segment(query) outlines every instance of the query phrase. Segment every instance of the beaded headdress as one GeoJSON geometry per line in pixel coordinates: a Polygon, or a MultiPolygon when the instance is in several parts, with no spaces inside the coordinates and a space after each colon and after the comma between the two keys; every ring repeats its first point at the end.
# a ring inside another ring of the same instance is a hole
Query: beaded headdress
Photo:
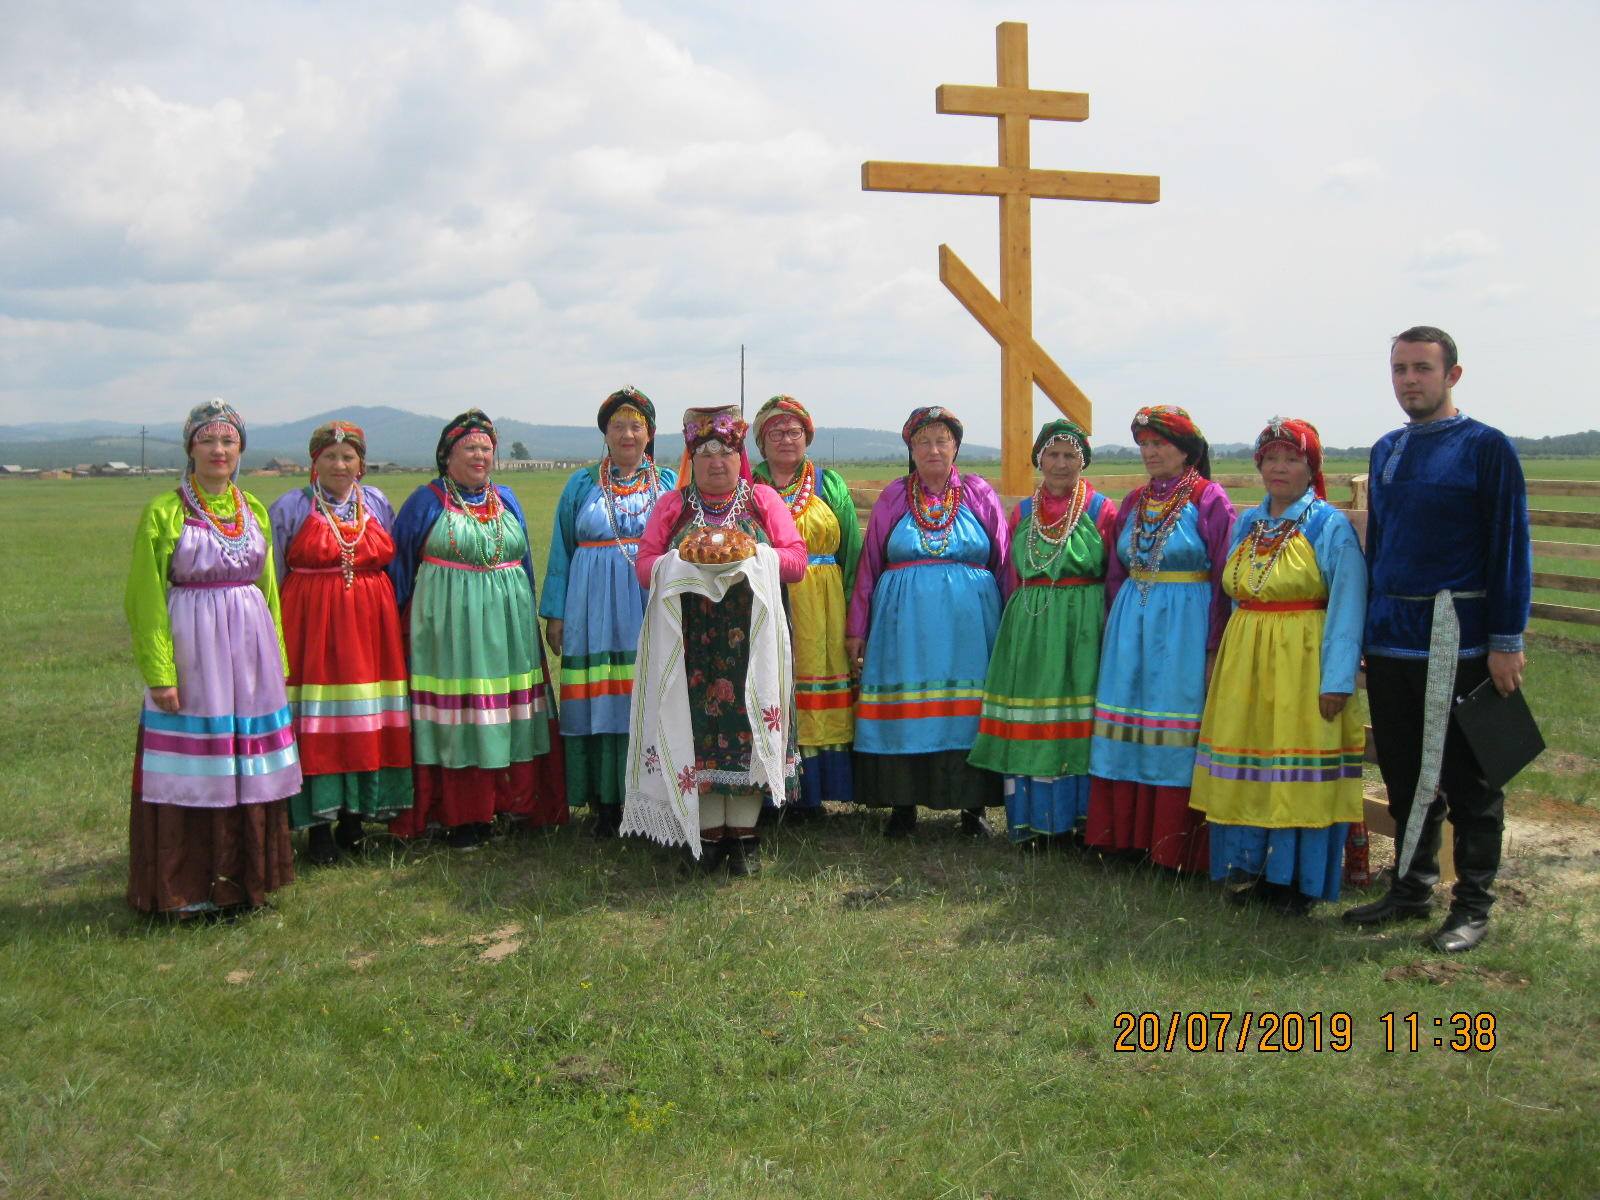
{"type": "MultiPolygon", "coordinates": [[[[909,449],[913,438],[920,430],[935,422],[943,422],[950,430],[956,442],[958,451],[964,435],[964,428],[962,423],[952,410],[946,407],[936,406],[928,406],[915,409],[907,419],[902,428],[902,439],[909,449]]],[[[914,458],[908,453],[908,471],[915,471],[914,458]]]]}
{"type": "Polygon", "coordinates": [[[452,449],[457,443],[470,434],[477,432],[485,433],[497,447],[498,441],[493,422],[482,410],[474,408],[459,415],[447,424],[441,434],[436,450],[436,464],[441,475],[446,474],[446,466],[452,449]]]}
{"type": "Polygon", "coordinates": [[[626,385],[607,397],[600,405],[597,416],[597,427],[604,433],[613,417],[620,409],[633,408],[644,420],[649,434],[645,453],[653,459],[654,455],[654,439],[656,431],[656,411],[653,402],[643,393],[630,385],[626,385]]]}
{"type": "Polygon", "coordinates": [[[310,436],[309,447],[310,458],[314,461],[322,451],[333,445],[347,445],[356,450],[363,460],[366,458],[367,448],[365,435],[362,428],[349,421],[334,420],[317,427],[310,436]]]}
{"type": "Polygon", "coordinates": [[[1174,405],[1157,405],[1140,408],[1133,418],[1131,429],[1136,441],[1141,431],[1151,432],[1170,442],[1184,452],[1187,461],[1194,466],[1202,477],[1210,479],[1209,445],[1203,433],[1184,409],[1174,405]]]}
{"type": "MultiPolygon", "coordinates": [[[[183,429],[183,440],[187,455],[194,440],[207,426],[220,424],[230,426],[237,432],[240,444],[241,462],[246,440],[245,426],[242,418],[234,408],[221,398],[214,398],[193,408],[186,419],[183,429]]],[[[193,456],[188,454],[188,470],[191,474],[194,469],[193,456]]]]}
{"type": "Polygon", "coordinates": [[[1056,441],[1068,441],[1077,448],[1083,460],[1083,466],[1087,467],[1092,459],[1088,433],[1075,423],[1064,417],[1047,422],[1041,428],[1032,447],[1032,463],[1038,467],[1043,450],[1056,441]]]}
{"type": "Polygon", "coordinates": [[[243,419],[233,407],[220,398],[214,398],[193,408],[186,419],[183,429],[183,438],[186,452],[201,429],[212,424],[224,424],[232,426],[238,434],[242,453],[246,437],[243,419]]]}
{"type": "Polygon", "coordinates": [[[1299,419],[1287,419],[1275,416],[1256,438],[1254,449],[1254,460],[1259,470],[1267,447],[1276,444],[1288,446],[1306,460],[1311,472],[1311,483],[1317,497],[1326,499],[1326,487],[1322,470],[1323,450],[1319,434],[1314,425],[1299,419]]]}
{"type": "Polygon", "coordinates": [[[714,440],[736,451],[739,455],[741,479],[748,482],[753,479],[744,442],[749,426],[742,418],[737,405],[710,406],[686,409],[683,416],[683,434],[685,446],[680,469],[680,489],[687,487],[692,480],[692,454],[698,446],[714,440]]]}
{"type": "Polygon", "coordinates": [[[763,436],[766,426],[775,418],[786,415],[796,418],[803,428],[807,447],[814,441],[815,431],[814,421],[804,405],[789,395],[777,395],[772,397],[757,411],[753,423],[754,440],[758,451],[764,454],[763,436]]]}

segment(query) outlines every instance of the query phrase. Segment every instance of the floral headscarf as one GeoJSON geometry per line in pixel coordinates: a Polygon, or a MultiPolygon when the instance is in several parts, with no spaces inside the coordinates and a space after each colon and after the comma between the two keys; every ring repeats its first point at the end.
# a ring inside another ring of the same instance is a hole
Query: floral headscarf
{"type": "Polygon", "coordinates": [[[214,398],[193,408],[186,419],[183,429],[183,439],[188,461],[188,470],[192,475],[194,468],[194,460],[190,452],[194,439],[208,427],[214,425],[231,426],[237,433],[240,445],[241,462],[246,440],[245,426],[241,416],[232,406],[220,398],[214,398]]]}
{"type": "Polygon", "coordinates": [[[763,443],[764,430],[773,418],[786,415],[794,417],[799,421],[804,431],[806,445],[810,447],[815,435],[815,426],[811,415],[801,403],[789,395],[776,395],[769,399],[756,413],[753,424],[754,439],[757,449],[764,457],[766,453],[763,443]]]}
{"type": "Polygon", "coordinates": [[[655,406],[648,396],[630,385],[625,386],[607,397],[600,406],[597,416],[597,424],[602,433],[606,431],[610,421],[617,412],[625,408],[632,408],[638,412],[646,424],[648,437],[645,453],[653,460],[655,451],[656,417],[655,406]]]}
{"type": "Polygon", "coordinates": [[[1326,500],[1326,486],[1322,470],[1323,450],[1318,431],[1308,422],[1298,419],[1286,419],[1275,416],[1257,437],[1254,449],[1254,461],[1259,470],[1267,448],[1275,444],[1287,446],[1305,459],[1311,471],[1311,484],[1317,497],[1326,500]]]}
{"type": "Polygon", "coordinates": [[[964,434],[964,428],[962,423],[952,410],[946,407],[936,406],[915,408],[902,427],[902,438],[908,449],[908,472],[915,470],[914,457],[909,453],[913,437],[922,429],[935,422],[943,422],[950,430],[956,442],[958,454],[964,434]]]}
{"type": "Polygon", "coordinates": [[[680,468],[679,489],[684,489],[693,482],[692,457],[695,448],[715,439],[739,454],[741,480],[753,482],[745,441],[749,426],[742,418],[736,405],[688,408],[683,415],[683,434],[685,447],[680,468]]]}
{"type": "Polygon", "coordinates": [[[1155,405],[1139,409],[1132,422],[1131,428],[1136,441],[1140,431],[1153,432],[1182,450],[1187,461],[1194,466],[1202,477],[1209,479],[1211,475],[1208,441],[1184,408],[1172,405],[1155,405]]]}
{"type": "Polygon", "coordinates": [[[340,444],[348,445],[355,449],[364,461],[367,454],[366,438],[362,428],[349,421],[334,420],[317,427],[310,436],[309,447],[310,458],[314,462],[320,453],[331,445],[340,444]]]}
{"type": "Polygon", "coordinates": [[[1039,466],[1041,454],[1054,442],[1065,441],[1075,446],[1081,455],[1083,466],[1087,467],[1092,459],[1088,432],[1065,417],[1046,422],[1041,428],[1032,447],[1032,462],[1035,467],[1039,466]]]}
{"type": "Polygon", "coordinates": [[[441,434],[436,450],[436,464],[441,475],[445,474],[450,453],[456,444],[471,433],[480,432],[487,434],[493,444],[497,447],[498,441],[493,422],[482,410],[474,408],[459,415],[447,424],[441,434]]]}

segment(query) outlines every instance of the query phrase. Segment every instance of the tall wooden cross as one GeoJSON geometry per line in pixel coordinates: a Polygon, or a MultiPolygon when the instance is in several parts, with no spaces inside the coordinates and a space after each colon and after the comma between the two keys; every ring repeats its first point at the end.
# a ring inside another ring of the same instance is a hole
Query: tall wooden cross
{"type": "Polygon", "coordinates": [[[994,196],[999,198],[1001,299],[996,298],[946,244],[939,247],[940,279],[1000,345],[1002,357],[1002,493],[1022,496],[1032,490],[1032,389],[1035,382],[1065,415],[1090,430],[1091,402],[1032,337],[1031,206],[1032,197],[1146,203],[1159,201],[1159,177],[1033,169],[1030,160],[1030,119],[1080,121],[1088,119],[1088,94],[1034,90],[1028,84],[1027,25],[1008,21],[997,26],[997,87],[941,84],[936,90],[937,113],[998,117],[999,165],[994,167],[868,161],[862,167],[863,190],[994,196]]]}

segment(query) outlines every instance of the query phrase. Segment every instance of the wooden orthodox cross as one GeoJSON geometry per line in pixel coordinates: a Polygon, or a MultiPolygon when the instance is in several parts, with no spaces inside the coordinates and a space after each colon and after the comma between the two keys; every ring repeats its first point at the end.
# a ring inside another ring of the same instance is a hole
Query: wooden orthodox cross
{"type": "Polygon", "coordinates": [[[1008,21],[996,27],[998,87],[941,84],[936,90],[936,111],[941,113],[998,117],[999,165],[994,167],[868,161],[862,165],[863,190],[994,196],[999,198],[1001,299],[996,298],[946,244],[939,247],[940,280],[1000,345],[1002,357],[1002,494],[1020,496],[1032,491],[1032,387],[1035,382],[1064,414],[1088,430],[1091,426],[1091,402],[1032,337],[1031,197],[1145,203],[1159,201],[1159,177],[1032,169],[1030,158],[1030,119],[1080,121],[1088,119],[1088,94],[1033,90],[1028,85],[1027,25],[1008,21]]]}

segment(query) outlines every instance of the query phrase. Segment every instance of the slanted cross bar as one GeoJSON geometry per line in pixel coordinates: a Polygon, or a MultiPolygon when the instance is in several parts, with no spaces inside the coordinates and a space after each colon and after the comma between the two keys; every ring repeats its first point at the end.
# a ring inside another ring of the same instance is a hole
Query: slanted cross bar
{"type": "Polygon", "coordinates": [[[997,87],[945,85],[936,88],[937,112],[998,118],[998,167],[868,161],[862,167],[863,190],[994,196],[999,199],[1001,296],[997,299],[946,244],[939,247],[940,280],[1000,345],[1002,360],[1002,493],[1019,496],[1031,490],[1032,389],[1035,382],[1063,413],[1087,429],[1091,429],[1091,402],[1032,337],[1031,198],[1153,203],[1159,200],[1159,177],[1033,169],[1031,162],[1029,120],[1083,121],[1089,117],[1087,94],[1033,90],[1028,85],[1027,25],[1008,21],[997,26],[997,87]]]}

